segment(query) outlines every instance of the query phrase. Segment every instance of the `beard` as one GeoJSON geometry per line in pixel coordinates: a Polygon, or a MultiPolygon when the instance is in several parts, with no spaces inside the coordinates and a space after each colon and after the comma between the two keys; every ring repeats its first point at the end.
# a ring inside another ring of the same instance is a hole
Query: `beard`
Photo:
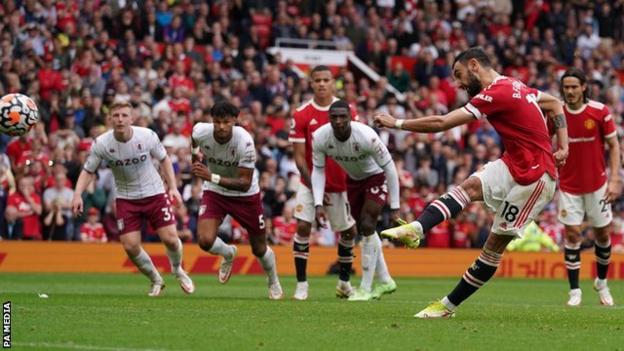
{"type": "Polygon", "coordinates": [[[565,103],[572,105],[576,104],[582,101],[583,97],[583,95],[580,96],[580,97],[572,95],[565,95],[564,97],[565,103]]]}
{"type": "Polygon", "coordinates": [[[471,98],[477,95],[483,88],[482,84],[481,83],[476,75],[470,72],[468,74],[468,83],[466,87],[466,91],[467,93],[470,97],[471,98]]]}

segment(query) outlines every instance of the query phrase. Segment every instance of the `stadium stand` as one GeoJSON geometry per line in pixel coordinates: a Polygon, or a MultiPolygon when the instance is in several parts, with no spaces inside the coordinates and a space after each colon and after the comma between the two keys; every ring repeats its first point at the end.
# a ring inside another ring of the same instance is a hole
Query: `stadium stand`
{"type": "MultiPolygon", "coordinates": [[[[179,229],[190,242],[195,236],[200,190],[191,184],[189,140],[193,123],[209,119],[207,111],[217,99],[229,99],[243,109],[238,123],[252,133],[256,141],[267,222],[275,244],[287,244],[292,237],[292,198],[298,183],[297,171],[287,137],[293,110],[312,96],[303,68],[270,53],[278,39],[297,39],[309,44],[328,40],[342,50],[350,51],[380,78],[372,79],[352,64],[335,69],[338,95],[357,106],[362,123],[369,123],[377,110],[408,118],[448,111],[467,102],[467,95],[453,84],[450,68],[455,53],[479,44],[495,59],[495,69],[543,91],[558,95],[560,75],[567,66],[582,68],[591,79],[591,96],[609,106],[621,137],[624,96],[624,1],[457,0],[311,1],[301,0],[163,1],[6,0],[0,6],[0,94],[19,92],[32,96],[39,104],[44,125],[28,137],[13,139],[0,135],[1,172],[0,208],[2,212],[21,203],[12,191],[30,187],[44,201],[55,194],[70,194],[93,139],[107,129],[106,113],[114,100],[129,100],[135,108],[137,124],[156,130],[171,156],[185,202],[177,211],[179,229]]],[[[402,214],[409,221],[416,217],[428,201],[438,197],[502,151],[500,140],[487,121],[432,136],[378,131],[397,161],[402,187],[402,214]]],[[[0,216],[2,239],[78,240],[87,213],[99,213],[108,241],[117,239],[111,172],[103,167],[98,173],[97,184],[85,194],[85,218],[74,218],[57,205],[44,209],[44,213],[17,220],[12,216],[0,216]],[[45,218],[52,211],[61,211],[63,225],[45,218]]],[[[437,247],[481,247],[493,218],[478,204],[473,204],[462,216],[431,233],[427,245],[437,247]]],[[[556,221],[554,203],[547,208],[538,224],[560,245],[562,228],[556,221]]],[[[622,248],[624,199],[614,204],[616,217],[612,239],[614,247],[622,248]]],[[[245,241],[245,234],[237,223],[228,221],[221,230],[227,240],[245,241]]],[[[313,243],[332,244],[331,233],[318,232],[313,243]]],[[[149,228],[144,228],[145,240],[157,240],[149,228]]],[[[379,225],[388,226],[387,215],[379,225]]]]}

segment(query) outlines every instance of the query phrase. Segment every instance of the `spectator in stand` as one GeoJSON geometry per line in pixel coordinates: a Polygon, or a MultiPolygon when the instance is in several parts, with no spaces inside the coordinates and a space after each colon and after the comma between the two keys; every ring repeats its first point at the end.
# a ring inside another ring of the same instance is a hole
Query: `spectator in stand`
{"type": "MultiPolygon", "coordinates": [[[[10,166],[10,161],[5,154],[0,154],[0,214],[4,214],[7,207],[7,202],[9,194],[15,192],[16,188],[15,179],[10,166]]],[[[6,220],[5,216],[0,216],[0,233],[7,233],[8,231],[6,220]]],[[[1,239],[3,235],[0,235],[0,239],[1,239]]]]}
{"type": "Polygon", "coordinates": [[[276,244],[287,246],[292,245],[292,241],[296,230],[297,221],[293,216],[294,207],[294,203],[291,199],[291,201],[287,202],[283,208],[283,211],[281,215],[273,218],[273,239],[276,244]]]}
{"type": "Polygon", "coordinates": [[[67,179],[64,167],[54,174],[54,186],[46,189],[43,193],[44,211],[47,215],[44,223],[46,227],[47,238],[51,240],[79,240],[74,234],[73,217],[71,212],[72,200],[74,192],[71,188],[67,187],[67,179]],[[53,218],[49,215],[54,214],[53,218]]]}
{"type": "MultiPolygon", "coordinates": [[[[264,50],[279,38],[326,39],[347,50],[353,50],[362,61],[381,75],[377,83],[351,70],[351,66],[340,69],[336,94],[357,107],[362,122],[368,123],[376,110],[389,107],[388,83],[405,94],[406,100],[396,100],[394,110],[404,110],[405,118],[413,118],[466,104],[467,96],[449,79],[453,56],[471,46],[480,45],[492,56],[497,70],[525,81],[528,85],[555,95],[559,90],[559,75],[570,65],[589,72],[593,97],[609,106],[620,133],[622,129],[624,69],[624,4],[620,1],[583,2],[561,1],[508,1],[395,1],[395,8],[385,8],[375,1],[345,1],[313,2],[286,0],[267,7],[265,2],[231,1],[211,2],[190,6],[184,1],[130,2],[84,1],[61,2],[36,0],[0,2],[0,94],[20,92],[36,98],[49,140],[41,135],[13,139],[0,135],[0,151],[6,148],[16,178],[31,172],[38,176],[37,191],[42,195],[48,160],[37,157],[39,152],[71,169],[79,158],[66,157],[84,138],[106,130],[108,109],[116,96],[132,101],[138,124],[154,129],[162,140],[175,129],[175,121],[184,120],[180,136],[187,139],[194,122],[207,118],[205,112],[220,98],[230,99],[242,108],[240,123],[253,134],[261,157],[277,162],[277,174],[293,179],[289,151],[278,135],[288,130],[290,123],[281,117],[291,115],[295,108],[311,98],[308,80],[298,74],[307,70],[282,56],[264,50]],[[16,167],[22,153],[31,149],[37,138],[42,146],[27,166],[16,167]]],[[[461,180],[482,163],[495,157],[501,146],[499,138],[477,121],[469,126],[426,138],[381,131],[381,137],[396,159],[404,159],[405,169],[415,180],[420,169],[420,159],[432,150],[434,141],[441,143],[446,165],[446,176],[437,154],[430,167],[440,175],[435,185],[412,190],[410,195],[426,198],[461,180]]],[[[108,223],[114,218],[111,205],[99,207],[103,222],[108,223]]],[[[474,219],[484,223],[491,219],[478,213],[474,219]]],[[[114,220],[110,226],[109,239],[114,239],[114,220]]],[[[469,237],[479,237],[475,226],[469,237]]],[[[621,197],[613,206],[624,206],[621,197]]],[[[274,191],[275,182],[270,182],[268,190],[274,191]]],[[[100,182],[107,183],[105,174],[100,182]]]]}
{"type": "Polygon", "coordinates": [[[9,195],[5,215],[8,224],[7,239],[42,240],[42,230],[39,216],[42,212],[41,197],[34,192],[33,178],[29,176],[23,176],[18,181],[18,190],[9,195]]]}

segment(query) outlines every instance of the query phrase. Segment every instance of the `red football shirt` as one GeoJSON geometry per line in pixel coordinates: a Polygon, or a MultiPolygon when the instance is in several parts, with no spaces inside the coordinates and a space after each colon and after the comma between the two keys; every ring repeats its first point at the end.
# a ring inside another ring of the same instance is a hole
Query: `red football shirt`
{"type": "Polygon", "coordinates": [[[297,228],[297,222],[294,218],[287,222],[284,217],[280,216],[273,219],[273,227],[274,233],[280,244],[288,244],[292,243],[293,238],[297,228]]]}
{"type": "Polygon", "coordinates": [[[100,223],[96,223],[92,226],[88,221],[80,226],[80,231],[81,235],[85,235],[89,240],[99,242],[106,241],[106,234],[103,225],[100,223]]]}
{"type": "MultiPolygon", "coordinates": [[[[319,106],[312,99],[299,108],[294,114],[293,120],[289,134],[289,141],[292,143],[305,143],[305,155],[306,163],[310,172],[312,172],[312,133],[322,126],[329,122],[329,106],[323,107],[319,106]]],[[[346,191],[346,174],[338,164],[333,159],[327,159],[325,167],[326,181],[326,192],[341,192],[346,191]]],[[[356,111],[351,104],[352,120],[358,120],[358,116],[356,111]]],[[[302,183],[310,188],[310,184],[307,184],[302,178],[302,183]]],[[[335,97],[334,101],[338,100],[335,97]]]]}
{"type": "Polygon", "coordinates": [[[561,189],[566,192],[574,194],[590,193],[600,188],[607,180],[604,152],[604,143],[606,138],[617,136],[616,128],[608,107],[601,103],[591,100],[580,109],[575,111],[571,110],[566,106],[564,109],[568,128],[569,144],[569,156],[567,162],[559,171],[561,189]],[[579,172],[579,165],[583,164],[583,170],[579,172]]]}
{"type": "Polygon", "coordinates": [[[31,144],[32,140],[28,137],[26,141],[21,138],[15,138],[8,143],[6,150],[7,155],[13,163],[17,163],[20,159],[21,155],[31,150],[31,144]]]}
{"type": "MultiPolygon", "coordinates": [[[[23,225],[23,235],[25,238],[29,238],[37,240],[42,240],[42,235],[41,224],[39,220],[39,216],[34,212],[30,215],[22,217],[23,225]]],[[[13,206],[21,213],[29,212],[33,209],[29,203],[19,191],[10,194],[7,200],[7,206],[13,206]]],[[[36,194],[34,193],[30,195],[36,204],[41,204],[41,198],[36,194]]]]}
{"type": "Polygon", "coordinates": [[[548,131],[545,118],[538,104],[540,94],[538,90],[528,87],[519,81],[505,76],[499,76],[491,84],[470,100],[464,107],[465,111],[474,115],[478,119],[486,117],[491,124],[501,137],[505,150],[501,159],[505,162],[515,182],[521,185],[528,185],[538,180],[546,172],[554,179],[556,179],[556,172],[550,137],[548,131]]]}

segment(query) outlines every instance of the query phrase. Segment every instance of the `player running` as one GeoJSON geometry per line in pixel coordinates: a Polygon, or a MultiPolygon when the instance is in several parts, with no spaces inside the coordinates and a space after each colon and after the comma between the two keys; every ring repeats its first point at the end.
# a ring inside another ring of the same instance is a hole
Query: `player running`
{"type": "Polygon", "coordinates": [[[194,161],[192,167],[192,174],[204,180],[202,203],[199,210],[198,235],[198,243],[201,249],[212,254],[223,256],[219,271],[218,279],[220,283],[227,283],[231,275],[233,262],[238,250],[234,245],[226,245],[217,235],[217,231],[225,216],[229,215],[239,222],[248,232],[253,254],[255,255],[268,276],[269,298],[275,300],[283,298],[283,292],[277,274],[274,251],[267,245],[265,226],[258,179],[258,172],[255,168],[256,154],[253,138],[243,127],[235,126],[240,110],[230,102],[220,101],[211,108],[212,123],[198,123],[194,126],[192,134],[194,161]]]}
{"type": "Polygon", "coordinates": [[[329,123],[313,132],[313,169],[311,177],[317,221],[325,224],[327,216],[323,204],[326,175],[326,158],[328,157],[336,161],[347,173],[347,191],[352,215],[358,224],[358,231],[362,237],[362,279],[360,287],[349,297],[349,301],[367,301],[395,291],[397,287],[390,275],[383,254],[381,241],[375,229],[377,222],[387,198],[389,188],[392,219],[399,220],[399,182],[395,166],[389,151],[373,129],[361,123],[351,121],[349,104],[341,99],[331,105],[329,111],[329,123]],[[381,282],[373,291],[372,284],[376,272],[381,282]]]}
{"type": "MultiPolygon", "coordinates": [[[[294,298],[298,300],[306,300],[308,296],[308,286],[306,270],[309,251],[309,240],[312,224],[315,218],[314,198],[310,186],[310,177],[312,166],[312,133],[322,126],[328,123],[328,111],[331,104],[338,99],[333,95],[335,82],[330,69],[326,66],[321,65],[314,68],[311,73],[311,84],[314,94],[314,98],[298,108],[294,115],[289,137],[289,141],[293,144],[295,161],[300,174],[301,180],[296,196],[296,203],[294,216],[297,220],[297,232],[294,237],[293,248],[297,279],[297,283],[294,298]]],[[[357,232],[354,221],[349,212],[346,192],[345,173],[333,160],[328,160],[326,166],[327,181],[325,199],[325,204],[331,229],[341,233],[338,247],[339,279],[336,289],[336,296],[342,298],[348,298],[353,292],[350,282],[350,272],[352,268],[354,239],[357,232]]],[[[357,113],[353,109],[350,115],[357,121],[357,113]]]]}
{"type": "Polygon", "coordinates": [[[195,288],[193,282],[182,268],[183,245],[177,235],[175,215],[171,206],[171,200],[175,205],[183,203],[178,190],[171,161],[157,135],[150,129],[133,126],[132,106],[126,102],[118,102],[111,106],[110,115],[114,129],[99,136],[95,141],[78,179],[72,203],[74,215],[80,215],[83,211],[82,193],[93,180],[101,162],[105,161],[108,167],[112,169],[115,182],[116,196],[116,217],[122,245],[128,256],[138,269],[152,281],[148,296],[158,296],[165,287],[164,281],[149,256],[141,246],[141,228],[143,219],[147,219],[167,248],[167,253],[172,267],[172,271],[178,280],[183,291],[189,294],[193,293],[195,288]],[[153,158],[160,162],[168,189],[167,194],[162,179],[153,163],[153,158]]]}
{"type": "Polygon", "coordinates": [[[574,68],[566,70],[561,79],[561,88],[565,103],[565,116],[567,121],[570,146],[570,158],[576,161],[563,166],[560,170],[559,219],[566,229],[564,257],[570,286],[568,306],[577,306],[581,304],[582,294],[579,284],[580,259],[581,227],[585,215],[594,229],[597,276],[593,286],[598,292],[602,305],[613,306],[614,302],[607,285],[607,273],[611,256],[610,231],[610,224],[612,220],[611,202],[617,199],[621,191],[619,174],[620,166],[620,149],[615,124],[608,108],[604,104],[587,99],[587,78],[581,70],[574,68]],[[605,141],[609,148],[609,162],[610,176],[608,180],[605,170],[604,145],[605,141]],[[584,170],[579,172],[578,167],[582,163],[584,170]]]}
{"type": "Polygon", "coordinates": [[[490,59],[481,48],[470,48],[457,56],[452,66],[454,77],[472,98],[466,105],[443,116],[431,116],[409,120],[397,120],[386,113],[375,116],[376,123],[382,126],[420,132],[438,132],[471,122],[475,119],[487,118],[501,137],[505,148],[502,158],[487,164],[457,187],[430,204],[416,221],[394,228],[382,231],[382,236],[400,239],[412,246],[417,246],[420,238],[434,226],[455,216],[472,201],[483,201],[496,213],[491,232],[479,257],[468,269],[452,292],[415,315],[418,318],[446,318],[454,316],[455,308],[487,282],[495,273],[507,244],[516,237],[521,236],[524,229],[553,197],[556,185],[555,160],[559,166],[565,164],[568,152],[567,130],[562,106],[559,100],[550,95],[528,87],[519,81],[499,74],[493,69],[490,59]],[[554,119],[559,147],[553,156],[550,138],[542,110],[554,119]]]}

